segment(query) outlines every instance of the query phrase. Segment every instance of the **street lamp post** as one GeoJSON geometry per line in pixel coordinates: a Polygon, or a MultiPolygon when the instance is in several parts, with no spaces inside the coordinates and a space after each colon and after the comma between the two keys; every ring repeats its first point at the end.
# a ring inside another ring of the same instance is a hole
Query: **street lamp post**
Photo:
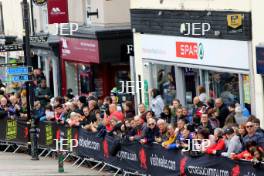
{"type": "MultiPolygon", "coordinates": [[[[37,144],[37,131],[36,129],[34,116],[31,113],[32,108],[33,110],[34,102],[34,95],[32,87],[33,82],[32,81],[28,81],[27,83],[26,81],[27,95],[27,115],[30,120],[31,120],[30,131],[31,150],[31,154],[32,160],[39,160],[37,152],[38,149],[37,144]]],[[[25,65],[30,66],[32,66],[32,61],[30,55],[30,32],[29,13],[29,6],[27,2],[27,0],[23,0],[23,6],[24,18],[23,16],[25,31],[25,35],[23,38],[24,49],[25,65]]]]}

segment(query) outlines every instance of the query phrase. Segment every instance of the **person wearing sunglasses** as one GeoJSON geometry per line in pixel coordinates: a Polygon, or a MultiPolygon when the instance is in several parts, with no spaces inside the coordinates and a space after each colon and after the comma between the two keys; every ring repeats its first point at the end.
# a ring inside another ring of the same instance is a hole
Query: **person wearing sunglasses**
{"type": "Polygon", "coordinates": [[[249,121],[249,122],[246,123],[246,128],[247,134],[243,139],[243,143],[245,144],[251,141],[255,141],[256,142],[258,146],[260,146],[264,148],[264,135],[263,135],[260,133],[256,132],[256,128],[255,123],[249,121]]]}
{"type": "Polygon", "coordinates": [[[257,118],[256,118],[252,120],[253,124],[254,122],[256,127],[256,132],[260,133],[260,134],[264,135],[264,129],[260,127],[260,120],[257,118]]]}
{"type": "Polygon", "coordinates": [[[149,143],[158,142],[158,143],[162,141],[160,134],[160,131],[156,124],[156,123],[155,119],[151,118],[149,119],[148,119],[147,123],[147,127],[143,137],[144,138],[140,140],[140,143],[143,144],[149,143]]]}

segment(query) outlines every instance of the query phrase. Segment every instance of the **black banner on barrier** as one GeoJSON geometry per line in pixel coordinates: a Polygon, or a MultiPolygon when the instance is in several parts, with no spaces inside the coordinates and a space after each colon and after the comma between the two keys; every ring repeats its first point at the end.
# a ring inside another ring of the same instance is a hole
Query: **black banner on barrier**
{"type": "Polygon", "coordinates": [[[264,170],[259,169],[255,169],[252,164],[248,162],[238,161],[233,161],[227,158],[212,156],[205,155],[197,158],[186,158],[181,161],[182,166],[180,166],[185,168],[184,173],[184,174],[188,176],[213,175],[234,176],[246,175],[253,176],[263,175],[264,174],[264,170]],[[260,172],[261,170],[262,174],[260,172]]]}
{"type": "MultiPolygon", "coordinates": [[[[227,158],[210,155],[206,155],[194,158],[182,155],[180,151],[174,150],[164,150],[161,146],[156,144],[148,145],[142,145],[138,143],[134,143],[127,141],[121,141],[112,136],[106,136],[105,139],[97,137],[97,133],[92,133],[80,128],[67,128],[61,125],[55,123],[45,122],[46,123],[40,123],[39,145],[46,147],[50,147],[54,148],[57,142],[53,139],[59,139],[62,137],[70,143],[72,139],[78,139],[78,146],[76,150],[77,155],[84,157],[91,158],[105,162],[129,171],[137,171],[140,173],[149,174],[153,176],[158,175],[163,175],[200,176],[204,175],[213,176],[217,175],[222,176],[239,176],[243,175],[248,176],[260,176],[264,175],[264,170],[263,165],[259,168],[253,167],[252,163],[244,161],[234,161],[227,158]],[[114,152],[116,156],[112,156],[114,152]]],[[[27,142],[29,133],[29,127],[25,121],[19,121],[8,119],[0,119],[0,140],[17,143],[23,143],[27,142]]]]}
{"type": "Polygon", "coordinates": [[[147,154],[147,161],[148,173],[152,175],[156,175],[158,173],[162,173],[162,174],[167,176],[171,175],[175,175],[175,173],[179,173],[180,171],[180,169],[179,164],[182,157],[181,152],[178,150],[167,150],[163,149],[161,145],[155,144],[151,145],[144,145],[145,150],[147,154]]]}
{"type": "Polygon", "coordinates": [[[241,161],[234,161],[227,158],[208,155],[201,156],[196,158],[192,158],[187,156],[182,155],[180,151],[174,150],[164,150],[161,146],[156,144],[148,145],[143,145],[136,143],[122,142],[121,147],[116,156],[111,156],[111,152],[114,146],[116,146],[116,139],[110,136],[106,136],[104,139],[96,137],[96,133],[87,132],[83,129],[79,129],[79,145],[77,149],[78,155],[89,158],[92,158],[109,163],[120,168],[131,171],[136,171],[154,176],[155,175],[162,175],[166,176],[173,175],[189,176],[198,175],[206,175],[211,176],[215,175],[224,176],[238,176],[242,175],[253,176],[257,176],[264,175],[264,171],[263,168],[254,168],[252,163],[241,161]]]}
{"type": "Polygon", "coordinates": [[[0,139],[1,141],[5,141],[6,139],[6,131],[7,123],[7,119],[0,119],[0,131],[1,129],[0,135],[0,139]]]}
{"type": "Polygon", "coordinates": [[[127,170],[133,171],[137,171],[142,170],[141,166],[141,162],[140,162],[143,155],[140,153],[142,146],[138,143],[131,143],[130,141],[122,140],[119,139],[112,136],[106,136],[104,140],[103,141],[104,161],[111,164],[124,169],[127,170]],[[115,156],[113,155],[116,154],[115,156]]]}
{"type": "Polygon", "coordinates": [[[46,122],[42,122],[44,123],[40,123],[39,126],[40,132],[39,136],[38,141],[39,146],[49,148],[55,147],[56,146],[54,141],[55,131],[54,133],[55,126],[54,128],[55,124],[54,123],[46,122]]]}
{"type": "MultiPolygon", "coordinates": [[[[79,128],[70,128],[71,130],[70,129],[71,133],[71,138],[68,137],[68,143],[69,141],[69,140],[73,139],[77,141],[78,141],[79,135],[79,128]]],[[[73,149],[74,154],[75,153],[77,152],[77,148],[75,146],[73,149]]],[[[77,145],[75,141],[74,140],[72,145],[76,146],[77,145]]]]}
{"type": "Polygon", "coordinates": [[[47,136],[46,131],[46,123],[40,123],[39,126],[40,131],[38,141],[39,146],[43,147],[47,147],[48,145],[46,144],[50,143],[45,141],[47,141],[47,137],[45,136],[47,136]]]}
{"type": "Polygon", "coordinates": [[[26,144],[28,142],[29,138],[29,128],[30,128],[26,121],[19,121],[18,119],[17,124],[17,137],[16,141],[22,143],[22,144],[26,144]]]}
{"type": "MultiPolygon", "coordinates": [[[[109,156],[109,152],[107,151],[104,152],[103,145],[103,140],[100,138],[96,138],[96,135],[93,133],[87,132],[84,130],[80,128],[79,131],[79,136],[78,143],[77,154],[80,156],[91,158],[95,158],[99,160],[104,160],[104,154],[107,156],[105,157],[109,156]]],[[[107,147],[105,146],[104,146],[105,148],[107,147]]]]}
{"type": "MultiPolygon", "coordinates": [[[[52,148],[55,149],[56,145],[56,140],[60,140],[62,138],[66,140],[67,138],[68,147],[70,147],[70,143],[72,142],[72,139],[74,139],[78,140],[78,128],[72,128],[66,127],[63,125],[58,124],[54,122],[41,122],[39,126],[40,131],[39,138],[39,145],[42,147],[52,148]]],[[[75,142],[74,145],[76,145],[75,142]]],[[[64,149],[66,149],[65,147],[64,149]]]]}
{"type": "Polygon", "coordinates": [[[29,127],[26,121],[17,120],[9,119],[1,119],[0,123],[1,123],[0,127],[1,131],[0,139],[9,142],[20,144],[27,144],[28,140],[29,131],[29,127]]]}

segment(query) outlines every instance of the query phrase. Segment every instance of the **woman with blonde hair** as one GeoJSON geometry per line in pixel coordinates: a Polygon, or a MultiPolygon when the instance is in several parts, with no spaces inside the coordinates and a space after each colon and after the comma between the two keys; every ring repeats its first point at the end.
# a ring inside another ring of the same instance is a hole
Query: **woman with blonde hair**
{"type": "Polygon", "coordinates": [[[175,132],[174,132],[175,130],[173,125],[171,124],[170,123],[167,127],[167,140],[162,143],[162,146],[165,148],[169,145],[175,142],[176,136],[175,132]]]}

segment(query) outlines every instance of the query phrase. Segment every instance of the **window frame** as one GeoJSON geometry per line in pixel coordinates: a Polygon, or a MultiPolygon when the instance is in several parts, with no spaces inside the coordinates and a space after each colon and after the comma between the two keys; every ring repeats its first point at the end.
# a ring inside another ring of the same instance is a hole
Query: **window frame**
{"type": "Polygon", "coordinates": [[[0,3],[0,34],[4,34],[5,33],[4,22],[3,10],[3,6],[1,1],[0,3]]]}
{"type": "Polygon", "coordinates": [[[87,13],[90,12],[91,12],[92,8],[92,4],[91,6],[92,2],[91,4],[92,0],[85,0],[85,24],[87,25],[91,25],[92,24],[91,17],[90,15],[88,18],[87,13]]]}

